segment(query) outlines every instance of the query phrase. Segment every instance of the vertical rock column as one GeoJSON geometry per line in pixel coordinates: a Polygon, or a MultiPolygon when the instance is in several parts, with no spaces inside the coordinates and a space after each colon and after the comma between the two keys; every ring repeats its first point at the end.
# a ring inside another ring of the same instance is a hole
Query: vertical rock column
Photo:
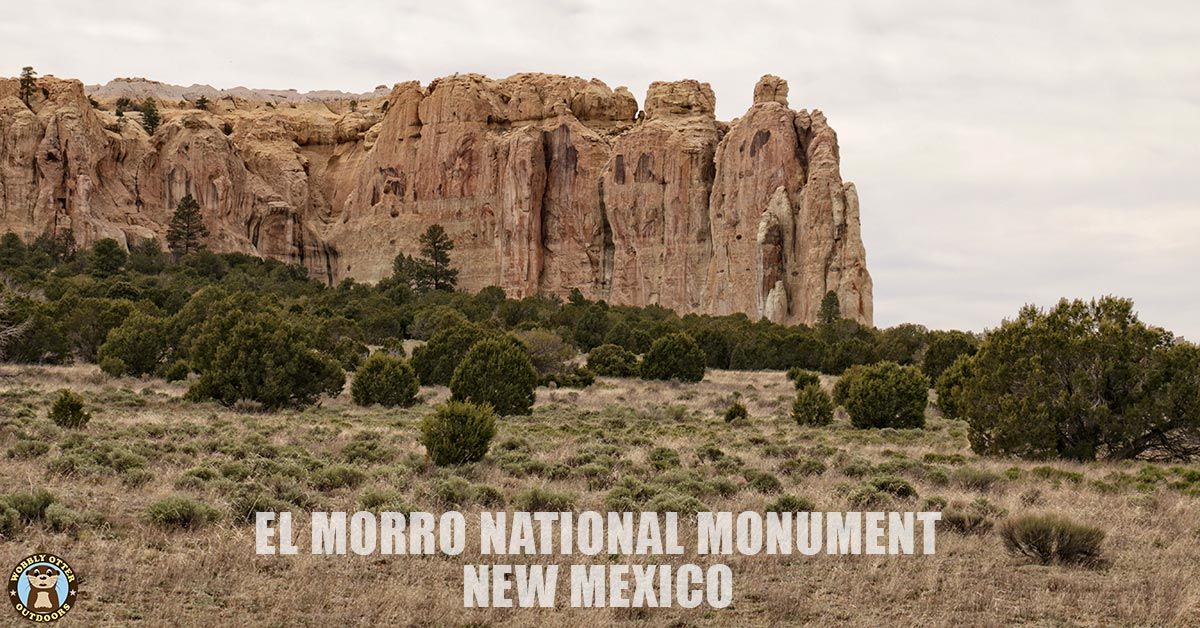
{"type": "Polygon", "coordinates": [[[714,253],[709,269],[703,310],[716,314],[747,313],[753,320],[765,316],[777,322],[795,322],[795,296],[792,292],[796,235],[793,228],[795,208],[799,203],[806,176],[806,164],[794,121],[796,113],[787,108],[787,84],[776,77],[766,76],[755,89],[755,102],[743,117],[734,122],[717,149],[715,180],[710,198],[711,228],[714,253]]]}
{"type": "Polygon", "coordinates": [[[696,81],[654,82],[648,90],[644,120],[615,139],[603,178],[604,203],[613,241],[613,271],[609,298],[616,303],[656,304],[686,312],[700,310],[712,248],[708,201],[713,179],[713,159],[719,132],[714,117],[715,100],[710,85],[696,81]]]}

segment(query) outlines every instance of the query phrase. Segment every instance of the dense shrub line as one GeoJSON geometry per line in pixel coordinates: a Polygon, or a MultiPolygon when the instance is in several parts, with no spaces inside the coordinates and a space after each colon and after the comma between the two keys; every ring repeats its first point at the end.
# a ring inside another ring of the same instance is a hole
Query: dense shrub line
{"type": "MultiPolygon", "coordinates": [[[[233,308],[247,314],[271,310],[307,331],[305,343],[351,370],[367,355],[363,345],[385,346],[410,337],[447,347],[445,360],[414,356],[413,365],[422,383],[448,385],[456,363],[484,333],[513,333],[528,347],[544,380],[556,380],[569,372],[546,373],[540,360],[545,350],[586,353],[602,345],[615,345],[634,355],[648,354],[657,340],[684,332],[698,345],[705,367],[761,370],[799,368],[836,374],[853,365],[886,360],[918,365],[929,348],[936,348],[935,359],[949,363],[972,344],[971,335],[938,333],[913,324],[880,331],[841,318],[815,326],[783,326],[738,315],[718,317],[689,315],[682,317],[662,307],[613,307],[574,291],[566,301],[542,296],[508,300],[499,288],[487,288],[474,295],[451,291],[443,267],[405,255],[398,256],[395,274],[372,286],[348,280],[329,288],[309,278],[306,269],[240,254],[217,254],[192,247],[173,252],[164,251],[153,241],[130,243],[128,251],[114,240],[100,240],[88,251],[75,251],[70,233],[26,244],[11,232],[0,238],[0,272],[13,286],[10,311],[0,316],[0,324],[28,321],[28,329],[3,349],[6,360],[27,363],[101,362],[112,375],[162,374],[189,353],[190,328],[233,308]]],[[[437,256],[453,255],[453,243],[442,241],[437,256]]]]}
{"type": "MultiPolygon", "coordinates": [[[[681,316],[662,307],[615,307],[573,290],[565,300],[541,295],[511,300],[496,286],[471,294],[454,290],[453,245],[444,234],[426,233],[420,257],[397,255],[394,274],[371,286],[348,279],[331,288],[309,278],[305,268],[239,254],[215,254],[200,247],[162,251],[156,243],[101,240],[88,250],[76,251],[69,232],[27,243],[11,233],[0,236],[0,358],[17,363],[97,362],[111,376],[156,376],[189,383],[189,397],[230,404],[249,400],[266,409],[309,404],[343,390],[347,372],[362,368],[372,345],[406,360],[419,384],[451,386],[454,397],[492,404],[501,414],[528,412],[533,396],[529,385],[584,387],[599,375],[699,382],[708,368],[786,370],[798,389],[792,416],[805,425],[822,425],[832,420],[831,406],[843,406],[853,426],[864,428],[920,428],[924,424],[926,392],[933,381],[941,414],[968,422],[970,444],[977,453],[1079,459],[1148,457],[1188,459],[1200,453],[1200,348],[1139,320],[1128,300],[1064,301],[1046,312],[1029,306],[982,337],[908,324],[880,330],[837,317],[836,296],[827,295],[815,326],[784,326],[743,316],[681,316]],[[819,373],[840,376],[830,401],[821,389],[819,373]],[[492,349],[465,366],[464,361],[481,342],[492,349]],[[404,340],[421,340],[407,359],[404,340]]],[[[414,400],[413,381],[392,365],[381,375],[381,357],[367,363],[355,397],[357,402],[405,406],[414,400]],[[369,391],[381,377],[389,382],[369,391]]]]}

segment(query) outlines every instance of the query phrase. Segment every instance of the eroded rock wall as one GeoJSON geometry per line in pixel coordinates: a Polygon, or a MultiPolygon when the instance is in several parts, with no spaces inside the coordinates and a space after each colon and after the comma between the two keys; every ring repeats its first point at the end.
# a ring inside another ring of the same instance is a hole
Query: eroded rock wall
{"type": "Polygon", "coordinates": [[[136,121],[136,112],[119,119],[108,100],[93,108],[79,82],[42,77],[28,105],[20,99],[17,79],[0,79],[0,226],[26,238],[70,227],[82,246],[107,236],[129,245],[148,238],[163,240],[174,205],[188,193],[200,202],[214,250],[243,252],[305,265],[313,276],[332,283],[348,277],[372,282],[389,274],[396,253],[418,251],[417,238],[429,224],[441,223],[457,245],[451,256],[466,291],[497,284],[513,297],[581,291],[588,297],[628,305],[657,304],[683,313],[742,314],[787,323],[812,322],[826,290],[838,292],[844,316],[871,323],[871,285],[860,234],[857,190],[840,178],[837,137],[821,113],[789,109],[787,82],[769,75],[756,85],[754,105],[731,124],[715,120],[715,96],[707,84],[689,80],[653,83],[641,112],[630,91],[594,80],[539,74],[519,74],[499,81],[477,75],[453,75],[422,86],[415,82],[397,84],[386,97],[359,101],[259,101],[224,94],[202,112],[185,100],[159,99],[165,122],[151,137],[136,121]]]}

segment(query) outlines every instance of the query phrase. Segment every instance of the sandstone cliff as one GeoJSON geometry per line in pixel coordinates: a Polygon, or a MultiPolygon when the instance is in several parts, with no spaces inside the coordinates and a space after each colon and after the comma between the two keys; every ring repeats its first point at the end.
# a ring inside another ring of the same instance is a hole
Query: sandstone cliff
{"type": "Polygon", "coordinates": [[[742,314],[786,323],[813,322],[825,291],[837,291],[844,315],[869,324],[872,319],[871,280],[866,268],[855,187],[841,180],[837,138],[821,113],[789,109],[787,83],[774,76],[762,77],[748,113],[729,124],[715,120],[715,98],[709,85],[691,80],[651,84],[642,111],[630,91],[574,77],[522,73],[499,81],[476,75],[447,76],[424,87],[414,82],[398,84],[385,97],[316,95],[180,88],[138,80],[94,88],[95,108],[79,82],[42,77],[28,105],[20,99],[17,79],[0,79],[0,231],[14,231],[26,238],[70,227],[82,245],[109,236],[128,245],[145,238],[163,238],[174,206],[186,193],[200,201],[214,250],[245,252],[303,265],[323,281],[376,280],[388,274],[395,254],[417,249],[417,236],[430,224],[441,223],[457,244],[453,256],[464,290],[500,285],[513,298],[537,293],[565,295],[572,287],[615,304],[657,304],[685,313],[742,314]],[[153,94],[165,121],[150,137],[132,112],[119,119],[111,109],[117,94],[153,94]],[[211,99],[207,111],[194,108],[192,91],[211,99]]]}

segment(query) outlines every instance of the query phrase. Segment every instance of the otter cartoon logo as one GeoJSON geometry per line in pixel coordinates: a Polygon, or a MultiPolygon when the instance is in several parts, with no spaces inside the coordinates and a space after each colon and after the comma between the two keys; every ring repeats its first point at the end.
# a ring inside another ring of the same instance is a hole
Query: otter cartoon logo
{"type": "Polygon", "coordinates": [[[76,575],[67,562],[52,554],[33,554],[21,561],[10,574],[9,589],[10,600],[17,612],[27,619],[37,622],[57,621],[74,607],[77,592],[76,575]]]}

